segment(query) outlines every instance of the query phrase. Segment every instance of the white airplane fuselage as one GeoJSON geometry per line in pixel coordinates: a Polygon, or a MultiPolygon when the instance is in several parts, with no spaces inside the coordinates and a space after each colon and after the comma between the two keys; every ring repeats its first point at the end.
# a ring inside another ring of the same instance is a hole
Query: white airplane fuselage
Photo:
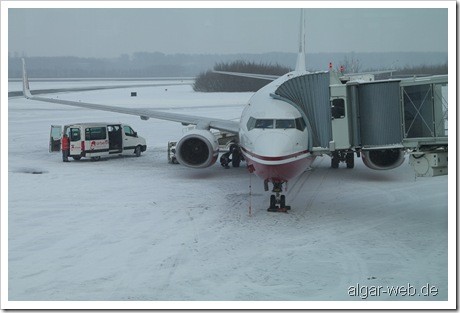
{"type": "Polygon", "coordinates": [[[267,85],[252,96],[241,117],[239,139],[240,147],[250,170],[265,181],[276,183],[284,183],[304,172],[316,158],[308,150],[308,130],[303,121],[301,113],[292,105],[284,101],[275,99],[270,96],[280,84],[297,73],[293,72],[285,75],[267,85]]]}

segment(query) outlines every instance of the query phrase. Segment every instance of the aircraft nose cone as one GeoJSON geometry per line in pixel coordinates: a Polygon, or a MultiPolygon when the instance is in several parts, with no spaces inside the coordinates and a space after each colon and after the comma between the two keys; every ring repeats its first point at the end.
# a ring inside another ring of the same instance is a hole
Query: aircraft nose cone
{"type": "Polygon", "coordinates": [[[254,152],[261,156],[272,157],[276,157],[281,156],[288,155],[292,153],[296,150],[296,145],[291,138],[287,135],[283,133],[275,132],[271,131],[267,131],[267,133],[261,134],[255,141],[254,148],[254,152]]]}

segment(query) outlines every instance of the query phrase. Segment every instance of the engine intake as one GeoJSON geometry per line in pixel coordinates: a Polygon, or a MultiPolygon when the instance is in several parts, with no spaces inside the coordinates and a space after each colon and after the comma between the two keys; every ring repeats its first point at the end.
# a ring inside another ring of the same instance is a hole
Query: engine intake
{"type": "Polygon", "coordinates": [[[199,130],[195,129],[190,131],[180,139],[176,146],[176,157],[179,163],[188,167],[195,168],[204,168],[213,165],[217,160],[219,152],[219,146],[216,138],[210,131],[204,130],[199,130]]]}
{"type": "Polygon", "coordinates": [[[384,149],[380,150],[370,150],[362,151],[362,159],[364,164],[368,167],[375,170],[386,170],[393,169],[400,166],[404,162],[404,158],[405,152],[401,149],[384,149]]]}

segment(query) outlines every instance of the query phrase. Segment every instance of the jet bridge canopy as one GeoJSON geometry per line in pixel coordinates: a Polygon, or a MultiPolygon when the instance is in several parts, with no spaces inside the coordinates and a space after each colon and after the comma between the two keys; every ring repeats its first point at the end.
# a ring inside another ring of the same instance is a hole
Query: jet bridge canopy
{"type": "Polygon", "coordinates": [[[303,115],[309,129],[311,137],[310,148],[315,147],[328,147],[332,137],[331,123],[330,92],[329,88],[330,84],[330,72],[319,72],[317,73],[310,73],[291,78],[280,85],[272,96],[281,99],[294,105],[303,115]]]}

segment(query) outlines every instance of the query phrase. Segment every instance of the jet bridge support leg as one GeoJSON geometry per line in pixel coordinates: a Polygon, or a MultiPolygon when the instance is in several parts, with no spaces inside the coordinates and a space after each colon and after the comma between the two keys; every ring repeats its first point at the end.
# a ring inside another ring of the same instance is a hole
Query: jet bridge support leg
{"type": "Polygon", "coordinates": [[[331,168],[338,168],[341,161],[346,163],[346,167],[350,169],[354,168],[354,152],[350,150],[338,150],[331,153],[331,168]]]}

